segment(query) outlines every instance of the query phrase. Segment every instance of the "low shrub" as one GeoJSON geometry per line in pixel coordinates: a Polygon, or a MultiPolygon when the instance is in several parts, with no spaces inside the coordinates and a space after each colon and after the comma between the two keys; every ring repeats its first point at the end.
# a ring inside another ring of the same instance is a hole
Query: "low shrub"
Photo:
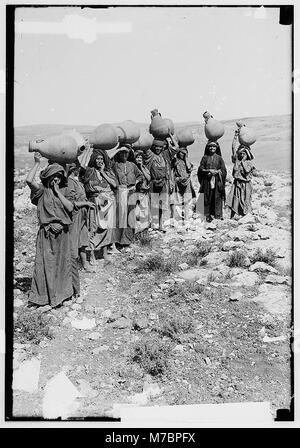
{"type": "Polygon", "coordinates": [[[35,344],[39,344],[44,338],[51,339],[54,337],[52,332],[49,326],[49,319],[44,315],[40,313],[31,311],[27,310],[29,311],[25,311],[16,318],[14,322],[14,330],[16,339],[22,343],[26,343],[31,342],[35,344]]]}
{"type": "Polygon", "coordinates": [[[141,366],[145,372],[153,376],[160,376],[165,374],[169,368],[169,358],[171,350],[170,343],[162,341],[161,339],[156,336],[150,337],[148,336],[137,342],[133,348],[133,352],[131,358],[133,362],[135,362],[141,366]]]}
{"type": "Polygon", "coordinates": [[[258,248],[251,257],[251,262],[254,263],[259,262],[263,262],[271,266],[275,267],[276,265],[276,253],[271,249],[267,249],[264,251],[260,248],[258,248]]]}
{"type": "Polygon", "coordinates": [[[230,267],[246,267],[246,263],[247,257],[245,253],[241,251],[237,250],[230,254],[227,261],[227,265],[230,267]]]}

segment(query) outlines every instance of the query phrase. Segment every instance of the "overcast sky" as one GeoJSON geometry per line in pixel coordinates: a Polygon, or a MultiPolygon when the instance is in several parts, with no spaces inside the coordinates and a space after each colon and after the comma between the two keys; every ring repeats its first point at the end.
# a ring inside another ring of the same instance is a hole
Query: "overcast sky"
{"type": "Polygon", "coordinates": [[[171,118],[176,122],[199,121],[204,111],[209,110],[217,118],[222,119],[291,113],[291,27],[278,25],[279,10],[238,7],[234,8],[200,7],[190,8],[154,7],[91,9],[49,7],[45,8],[16,8],[15,72],[15,125],[45,123],[98,125],[103,122],[115,122],[130,119],[141,122],[149,121],[151,108],[158,107],[164,116],[171,118]]]}

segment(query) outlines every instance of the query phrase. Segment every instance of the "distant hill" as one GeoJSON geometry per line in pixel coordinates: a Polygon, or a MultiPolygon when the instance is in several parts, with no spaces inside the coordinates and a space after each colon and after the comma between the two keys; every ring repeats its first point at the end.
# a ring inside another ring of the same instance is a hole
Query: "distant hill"
{"type": "MultiPolygon", "coordinates": [[[[258,169],[280,171],[291,171],[292,149],[291,150],[292,124],[292,119],[291,115],[278,115],[276,116],[250,117],[241,118],[242,120],[256,131],[258,138],[257,142],[253,146],[253,153],[255,156],[255,164],[258,169]]],[[[15,168],[22,168],[27,165],[31,165],[33,156],[28,151],[28,143],[30,139],[37,137],[49,137],[71,129],[75,129],[79,132],[88,137],[96,126],[88,125],[80,125],[74,126],[57,124],[40,124],[15,127],[15,140],[14,144],[15,164],[15,168]]],[[[191,128],[195,136],[195,143],[189,147],[189,155],[193,164],[198,165],[202,157],[206,141],[206,139],[203,129],[203,122],[196,122],[179,123],[175,123],[175,127],[187,127],[191,128]]],[[[227,165],[231,167],[231,144],[234,132],[236,128],[236,119],[222,121],[225,127],[225,134],[219,141],[224,159],[227,165]]],[[[146,129],[150,123],[137,123],[140,129],[146,129]]]]}

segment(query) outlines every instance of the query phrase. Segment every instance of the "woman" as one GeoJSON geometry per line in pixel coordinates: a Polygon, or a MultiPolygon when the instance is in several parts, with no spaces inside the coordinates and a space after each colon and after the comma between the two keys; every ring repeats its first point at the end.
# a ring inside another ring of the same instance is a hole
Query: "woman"
{"type": "Polygon", "coordinates": [[[79,295],[80,291],[79,286],[76,282],[77,275],[76,274],[78,256],[80,258],[84,272],[94,272],[88,265],[86,255],[86,249],[89,245],[89,234],[87,226],[88,208],[94,208],[94,204],[91,202],[88,203],[83,185],[78,178],[80,166],[78,162],[77,163],[68,164],[68,198],[73,204],[74,208],[72,214],[72,223],[70,228],[72,261],[75,294],[79,295]]]}
{"type": "Polygon", "coordinates": [[[109,159],[105,151],[98,150],[92,154],[84,176],[84,185],[87,197],[94,205],[95,209],[89,209],[88,220],[88,227],[90,231],[90,248],[91,252],[90,263],[95,264],[95,259],[94,250],[103,249],[103,258],[108,261],[110,260],[108,254],[108,246],[115,242],[116,235],[115,224],[115,215],[116,207],[113,189],[117,188],[117,180],[110,168],[109,159]]]}
{"type": "Polygon", "coordinates": [[[38,184],[35,180],[35,176],[40,164],[41,155],[35,152],[34,157],[35,164],[28,175],[26,181],[31,190],[31,200],[33,204],[37,206],[37,212],[39,224],[39,229],[36,244],[36,253],[34,271],[31,290],[28,301],[40,306],[49,305],[53,307],[59,306],[64,300],[71,298],[73,291],[70,236],[71,214],[73,210],[73,205],[64,195],[67,191],[67,180],[64,168],[60,165],[56,163],[49,164],[40,174],[42,184],[38,184]]]}
{"type": "Polygon", "coordinates": [[[236,147],[239,130],[236,129],[232,144],[232,161],[234,165],[232,174],[234,179],[232,187],[227,200],[226,204],[231,210],[231,219],[236,215],[242,216],[252,212],[251,200],[252,192],[252,188],[251,179],[255,168],[252,163],[253,157],[250,147],[244,145],[240,145],[236,152],[236,147]]]}
{"type": "Polygon", "coordinates": [[[158,221],[158,230],[165,233],[164,224],[167,219],[169,208],[171,218],[174,218],[174,197],[173,193],[174,185],[173,181],[174,174],[172,168],[172,161],[174,158],[177,151],[177,146],[174,137],[170,135],[170,139],[171,141],[155,139],[153,141],[152,147],[144,152],[144,156],[145,164],[149,171],[151,176],[150,189],[151,216],[152,226],[158,221]]]}
{"type": "Polygon", "coordinates": [[[174,162],[175,191],[176,195],[176,203],[178,207],[180,207],[181,214],[181,218],[183,222],[188,218],[189,210],[192,198],[196,196],[191,180],[191,173],[193,168],[193,164],[188,160],[188,151],[186,147],[179,147],[176,158],[174,162]]]}
{"type": "Polygon", "coordinates": [[[198,178],[200,186],[199,192],[204,194],[204,214],[208,222],[212,221],[213,217],[217,219],[223,219],[223,203],[225,200],[225,184],[227,172],[223,158],[222,159],[220,148],[218,143],[213,141],[208,141],[206,145],[205,152],[198,169],[198,178]]]}
{"type": "Polygon", "coordinates": [[[150,171],[144,166],[143,161],[143,150],[137,150],[134,154],[135,163],[141,172],[143,176],[143,181],[136,186],[136,222],[135,233],[141,232],[148,228],[150,224],[150,210],[149,193],[151,176],[150,175],[150,171]]]}
{"type": "Polygon", "coordinates": [[[135,213],[136,199],[135,195],[136,185],[143,182],[143,174],[133,162],[128,161],[128,156],[131,150],[126,146],[121,146],[117,151],[114,157],[114,161],[112,169],[117,179],[118,184],[117,197],[117,242],[121,245],[129,245],[133,240],[135,229],[135,213]]]}

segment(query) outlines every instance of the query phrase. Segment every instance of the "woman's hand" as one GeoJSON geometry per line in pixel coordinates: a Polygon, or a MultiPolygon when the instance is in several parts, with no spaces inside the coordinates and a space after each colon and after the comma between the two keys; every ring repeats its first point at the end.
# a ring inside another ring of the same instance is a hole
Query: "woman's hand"
{"type": "Polygon", "coordinates": [[[51,230],[54,231],[52,232],[56,234],[59,233],[62,229],[62,225],[59,223],[51,223],[51,230]]]}
{"type": "Polygon", "coordinates": [[[42,157],[40,153],[38,152],[34,152],[34,162],[36,163],[40,163],[42,157]]]}
{"type": "Polygon", "coordinates": [[[86,204],[87,207],[93,209],[95,209],[95,204],[91,202],[87,201],[86,204]]]}
{"type": "Polygon", "coordinates": [[[53,180],[52,185],[53,193],[54,191],[55,195],[57,195],[59,191],[59,185],[56,180],[53,180]]]}

